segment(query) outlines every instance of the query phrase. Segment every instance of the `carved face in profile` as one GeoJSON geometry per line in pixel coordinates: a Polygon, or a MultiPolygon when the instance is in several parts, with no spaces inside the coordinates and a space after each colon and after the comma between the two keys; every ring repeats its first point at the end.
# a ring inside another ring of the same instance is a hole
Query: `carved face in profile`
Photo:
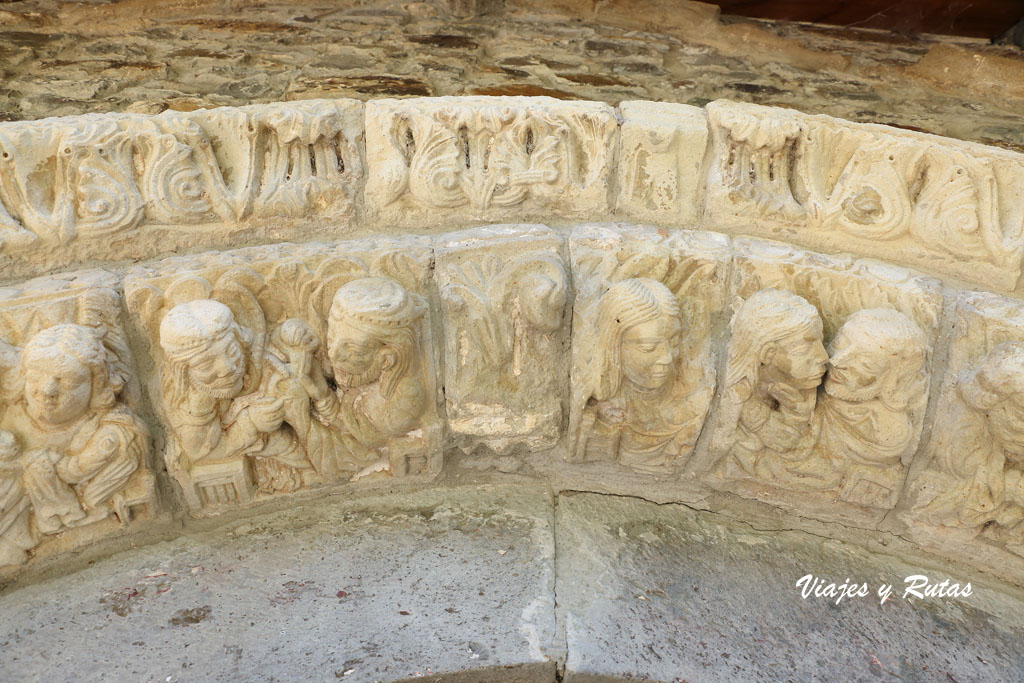
{"type": "Polygon", "coordinates": [[[561,326],[563,313],[567,299],[566,287],[564,281],[557,281],[545,274],[533,273],[524,277],[520,294],[520,305],[524,316],[528,323],[534,328],[544,332],[551,332],[556,330],[561,326]]]}
{"type": "Polygon", "coordinates": [[[828,356],[823,344],[822,328],[820,320],[809,329],[795,332],[775,342],[766,355],[765,374],[767,379],[801,389],[809,389],[817,386],[825,373],[828,356]]]}
{"type": "Polygon", "coordinates": [[[678,302],[674,294],[662,283],[649,278],[633,278],[613,284],[598,303],[598,321],[601,349],[603,356],[601,386],[597,394],[599,400],[610,398],[617,394],[623,383],[641,391],[651,391],[664,388],[674,383],[683,327],[678,302]]]}
{"type": "Polygon", "coordinates": [[[48,329],[36,335],[25,347],[22,358],[22,369],[25,379],[25,401],[28,414],[39,424],[57,427],[73,423],[95,407],[102,407],[115,401],[112,390],[107,384],[108,375],[104,351],[96,335],[90,328],[69,324],[63,324],[48,329]]]}
{"type": "Polygon", "coordinates": [[[355,387],[381,381],[381,391],[387,398],[413,364],[417,348],[416,330],[425,308],[420,298],[408,292],[397,282],[383,276],[353,280],[340,287],[334,297],[329,314],[327,337],[327,350],[336,381],[342,386],[355,387]]]}
{"type": "Polygon", "coordinates": [[[929,345],[927,338],[916,324],[900,312],[890,309],[868,309],[853,313],[838,331],[829,348],[829,367],[824,387],[828,394],[841,400],[859,402],[880,399],[894,409],[901,409],[926,390],[926,378],[923,371],[929,345]]]}
{"type": "Polygon", "coordinates": [[[986,417],[990,433],[1011,460],[1019,467],[1024,465],[1024,342],[1007,342],[994,347],[975,370],[961,377],[960,392],[967,405],[986,417]]]}

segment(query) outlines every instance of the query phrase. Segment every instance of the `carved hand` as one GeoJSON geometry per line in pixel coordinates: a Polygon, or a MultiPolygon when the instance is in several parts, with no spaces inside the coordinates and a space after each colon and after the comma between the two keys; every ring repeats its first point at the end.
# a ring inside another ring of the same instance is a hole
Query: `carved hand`
{"type": "Polygon", "coordinates": [[[247,409],[250,420],[259,432],[268,433],[275,431],[281,426],[285,416],[285,405],[283,399],[270,397],[264,397],[253,402],[247,409]]]}

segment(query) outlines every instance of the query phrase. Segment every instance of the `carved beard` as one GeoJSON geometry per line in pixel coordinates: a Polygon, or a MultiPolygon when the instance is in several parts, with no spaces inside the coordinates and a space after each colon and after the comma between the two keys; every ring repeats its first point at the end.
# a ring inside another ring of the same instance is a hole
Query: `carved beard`
{"type": "Polygon", "coordinates": [[[830,379],[826,377],[824,388],[825,393],[837,400],[853,403],[860,403],[872,400],[878,398],[877,382],[872,382],[872,384],[865,387],[851,388],[847,383],[830,379]]]}
{"type": "Polygon", "coordinates": [[[230,386],[220,387],[221,386],[214,387],[198,385],[190,380],[189,384],[194,390],[219,400],[236,398],[241,390],[233,381],[230,386]]]}

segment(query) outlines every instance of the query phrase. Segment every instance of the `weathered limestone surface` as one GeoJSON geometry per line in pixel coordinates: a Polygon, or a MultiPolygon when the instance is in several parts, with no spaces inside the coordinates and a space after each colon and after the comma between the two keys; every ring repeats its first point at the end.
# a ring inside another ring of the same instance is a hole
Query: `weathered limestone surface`
{"type": "Polygon", "coordinates": [[[481,97],[441,98],[370,101],[366,114],[366,154],[372,170],[367,179],[366,193],[367,209],[373,219],[394,226],[434,224],[440,221],[501,220],[511,215],[521,219],[535,214],[585,218],[590,214],[607,212],[618,123],[614,110],[606,104],[593,102],[563,102],[550,98],[481,97]]]}
{"type": "Polygon", "coordinates": [[[136,269],[125,285],[130,308],[160,370],[150,377],[150,393],[169,429],[165,457],[169,473],[177,480],[191,509],[196,510],[249,502],[256,497],[291,492],[323,484],[414,475],[427,479],[441,471],[436,355],[426,289],[431,254],[424,240],[384,238],[370,241],[296,247],[265,247],[175,259],[136,269]]]}
{"type": "Polygon", "coordinates": [[[799,532],[764,531],[676,505],[658,505],[640,500],[581,493],[559,496],[556,523],[558,538],[558,600],[566,630],[567,659],[564,681],[589,682],[628,680],[689,681],[753,680],[766,681],[811,680],[1015,680],[1024,675],[1019,643],[1024,631],[1024,595],[974,582],[970,598],[902,599],[906,576],[925,575],[936,583],[948,578],[963,585],[965,579],[951,569],[869,552],[799,532]],[[871,594],[835,603],[834,598],[801,598],[796,582],[808,573],[825,579],[825,583],[869,583],[871,594]],[[874,590],[884,582],[894,585],[893,596],[882,606],[874,590]]]}
{"type": "Polygon", "coordinates": [[[352,100],[315,100],[306,102],[166,113],[155,116],[114,114],[0,124],[0,273],[9,278],[65,267],[70,263],[148,258],[166,253],[168,245],[181,248],[224,246],[243,240],[267,241],[322,234],[326,224],[351,218],[362,184],[362,104],[352,100]]]}
{"type": "Polygon", "coordinates": [[[493,486],[394,494],[353,501],[329,501],[258,516],[102,560],[72,576],[34,585],[1,597],[4,680],[217,681],[246,680],[338,680],[367,682],[417,679],[471,681],[552,681],[564,648],[554,622],[553,499],[542,487],[493,486]]]}
{"type": "Polygon", "coordinates": [[[943,308],[941,282],[885,263],[808,253],[784,244],[746,238],[736,238],[731,294],[735,304],[728,346],[725,380],[710,452],[716,459],[705,479],[712,486],[801,511],[817,518],[874,527],[895,503],[922,432],[931,376],[930,360],[943,308]]]}
{"type": "Polygon", "coordinates": [[[23,288],[0,289],[0,545],[0,566],[9,570],[28,561],[30,550],[35,557],[44,557],[90,544],[99,538],[125,532],[138,520],[152,519],[158,512],[157,484],[150,463],[151,440],[149,428],[138,416],[140,401],[134,362],[122,325],[115,277],[96,271],[63,278],[43,278],[26,283],[23,288]]]}
{"type": "Polygon", "coordinates": [[[494,226],[441,236],[435,245],[436,277],[445,329],[444,361],[446,410],[449,428],[454,433],[468,436],[471,446],[481,442],[501,453],[520,443],[534,450],[554,447],[561,433],[568,382],[567,366],[572,292],[562,235],[544,226],[494,226]]]}

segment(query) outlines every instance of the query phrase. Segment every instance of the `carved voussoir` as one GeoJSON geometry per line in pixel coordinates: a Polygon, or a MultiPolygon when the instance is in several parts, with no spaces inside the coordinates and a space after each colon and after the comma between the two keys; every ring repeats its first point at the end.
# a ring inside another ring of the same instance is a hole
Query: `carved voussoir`
{"type": "Polygon", "coordinates": [[[708,137],[707,120],[703,109],[687,105],[659,102],[632,101],[619,104],[623,120],[620,133],[620,156],[617,166],[618,193],[615,211],[635,219],[690,224],[698,219],[699,192],[703,179],[703,165],[708,137]]]}
{"type": "Polygon", "coordinates": [[[369,172],[366,189],[367,210],[379,221],[403,225],[434,224],[440,217],[496,220],[513,215],[518,218],[546,214],[579,217],[608,212],[608,196],[618,121],[611,106],[595,102],[568,102],[540,97],[443,97],[371,101],[366,104],[366,147],[369,172]]]}
{"type": "Polygon", "coordinates": [[[714,461],[705,479],[710,485],[797,511],[802,515],[873,528],[898,499],[909,463],[920,441],[931,376],[931,357],[943,303],[939,281],[879,262],[809,253],[780,243],[738,237],[734,242],[733,296],[736,302],[730,329],[726,370],[710,452],[714,461]]]}
{"type": "Polygon", "coordinates": [[[1024,306],[1021,302],[986,293],[962,293],[957,303],[947,370],[939,400],[929,442],[912,467],[893,522],[898,532],[925,546],[985,567],[1020,575],[1024,567],[1024,373],[1024,306]]]}
{"type": "Polygon", "coordinates": [[[269,228],[277,239],[312,234],[318,222],[350,216],[362,182],[362,103],[350,100],[314,100],[184,112],[169,111],[155,116],[116,114],[72,117],[0,124],[0,258],[0,276],[23,276],[87,260],[112,260],[152,257],[165,251],[168,238],[177,247],[224,246],[242,230],[259,239],[270,220],[288,219],[288,225],[269,228]]]}
{"type": "Polygon", "coordinates": [[[0,291],[0,571],[21,565],[33,556],[78,549],[102,537],[116,534],[138,520],[155,516],[157,501],[155,481],[149,465],[150,431],[138,416],[138,390],[134,376],[135,368],[120,320],[120,301],[114,276],[100,271],[89,271],[52,278],[42,278],[0,291]]]}
{"type": "Polygon", "coordinates": [[[380,239],[329,245],[277,245],[167,260],[135,271],[125,283],[129,307],[144,336],[148,337],[158,372],[148,388],[169,429],[165,459],[194,513],[332,483],[434,475],[440,470],[440,435],[431,320],[426,291],[431,256],[429,244],[419,239],[380,239]]]}
{"type": "Polygon", "coordinates": [[[706,106],[714,148],[708,174],[706,219],[716,224],[740,226],[772,236],[783,236],[810,248],[853,251],[862,255],[896,261],[1003,290],[1013,290],[1020,275],[1024,246],[1024,196],[1018,191],[1024,180],[1024,155],[996,148],[871,124],[857,124],[825,116],[810,116],[790,110],[719,101],[706,106]]]}
{"type": "Polygon", "coordinates": [[[573,328],[570,403],[570,457],[575,463],[613,463],[636,472],[663,476],[679,472],[686,465],[704,422],[715,386],[714,354],[710,332],[712,318],[723,309],[730,254],[728,239],[719,234],[664,230],[646,226],[592,226],[576,227],[569,239],[575,295],[573,328]]]}
{"type": "Polygon", "coordinates": [[[568,383],[569,313],[572,295],[568,269],[563,257],[564,239],[557,233],[542,225],[490,226],[439,237],[436,246],[436,277],[445,329],[445,392],[449,427],[454,434],[467,436],[467,444],[483,443],[500,453],[519,443],[536,450],[553,446],[560,436],[568,383]]]}

